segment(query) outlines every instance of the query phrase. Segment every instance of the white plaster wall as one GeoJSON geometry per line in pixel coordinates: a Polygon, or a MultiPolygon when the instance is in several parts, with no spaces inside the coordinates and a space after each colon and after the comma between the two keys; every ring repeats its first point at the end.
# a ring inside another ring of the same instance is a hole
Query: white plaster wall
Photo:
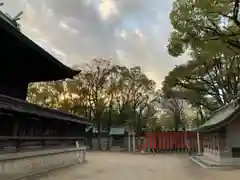
{"type": "Polygon", "coordinates": [[[227,130],[227,140],[229,146],[230,144],[230,148],[233,147],[240,147],[240,118],[233,121],[233,122],[228,125],[227,130]]]}
{"type": "MultiPolygon", "coordinates": [[[[108,140],[108,138],[110,138],[110,148],[111,146],[111,141],[112,141],[111,137],[105,137],[101,137],[101,140],[100,141],[102,150],[107,150],[108,140]]],[[[96,137],[92,138],[92,149],[96,150],[97,148],[98,150],[98,139],[99,138],[96,137]]]]}
{"type": "MultiPolygon", "coordinates": [[[[107,150],[107,145],[109,140],[110,146],[111,149],[112,145],[112,139],[113,141],[112,137],[101,137],[101,144],[102,150],[107,150]]],[[[97,137],[95,138],[96,137],[92,138],[92,149],[97,150],[98,148],[98,139],[97,137]]],[[[127,150],[128,148],[128,137],[124,137],[123,143],[123,147],[121,147],[122,149],[127,150]]],[[[131,140],[132,142],[132,139],[131,140]]]]}
{"type": "Polygon", "coordinates": [[[126,151],[128,148],[128,141],[129,141],[128,137],[124,137],[124,147],[123,147],[126,151]]]}
{"type": "Polygon", "coordinates": [[[4,175],[4,174],[9,176],[25,174],[34,173],[45,170],[46,169],[53,168],[66,165],[81,163],[84,157],[82,153],[76,148],[72,148],[74,149],[55,150],[30,152],[22,153],[15,153],[8,155],[1,155],[0,158],[0,175],[4,175]],[[78,157],[81,156],[80,158],[78,157]]]}
{"type": "Polygon", "coordinates": [[[233,121],[227,126],[226,143],[226,144],[228,148],[224,149],[225,150],[221,152],[221,163],[226,164],[240,164],[240,158],[232,158],[232,154],[231,149],[233,147],[240,147],[240,123],[239,119],[237,119],[233,121]]]}

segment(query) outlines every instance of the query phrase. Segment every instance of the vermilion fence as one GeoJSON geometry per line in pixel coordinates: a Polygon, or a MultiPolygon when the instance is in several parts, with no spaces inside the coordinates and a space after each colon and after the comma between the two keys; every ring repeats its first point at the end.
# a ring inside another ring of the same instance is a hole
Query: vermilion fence
{"type": "Polygon", "coordinates": [[[145,142],[137,143],[136,144],[136,149],[139,150],[146,150],[165,151],[189,151],[196,152],[197,150],[197,134],[194,132],[147,132],[145,135],[145,142]]]}

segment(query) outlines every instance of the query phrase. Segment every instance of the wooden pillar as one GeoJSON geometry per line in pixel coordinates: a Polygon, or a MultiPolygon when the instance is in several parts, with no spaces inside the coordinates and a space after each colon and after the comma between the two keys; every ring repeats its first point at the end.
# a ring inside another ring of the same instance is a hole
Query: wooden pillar
{"type": "Polygon", "coordinates": [[[211,146],[211,142],[210,144],[211,140],[211,136],[209,134],[208,137],[208,153],[210,153],[211,146]]]}
{"type": "Polygon", "coordinates": [[[216,137],[214,133],[212,142],[213,144],[213,155],[216,155],[216,137]]]}
{"type": "Polygon", "coordinates": [[[209,154],[210,150],[210,137],[208,133],[207,140],[207,151],[209,154]]]}
{"type": "Polygon", "coordinates": [[[0,137],[2,134],[4,122],[4,120],[2,114],[3,113],[0,113],[0,137]]]}
{"type": "Polygon", "coordinates": [[[25,116],[24,120],[24,124],[25,134],[24,136],[30,136],[31,125],[31,121],[30,123],[26,118],[25,116]]]}
{"type": "Polygon", "coordinates": [[[130,153],[131,149],[131,132],[128,132],[128,150],[130,153]]]}
{"type": "Polygon", "coordinates": [[[30,123],[30,132],[29,134],[32,138],[34,135],[35,125],[35,121],[31,119],[27,119],[28,121],[32,121],[30,123]]]}
{"type": "Polygon", "coordinates": [[[136,145],[135,138],[135,132],[132,132],[132,140],[133,148],[133,152],[135,152],[136,145]]]}
{"type": "Polygon", "coordinates": [[[19,120],[16,118],[14,118],[15,123],[14,121],[13,135],[12,133],[13,136],[17,136],[18,135],[19,127],[19,120]]]}
{"type": "Polygon", "coordinates": [[[204,135],[204,145],[203,148],[204,146],[203,151],[204,153],[206,150],[207,144],[206,135],[204,135]]]}
{"type": "Polygon", "coordinates": [[[1,135],[4,136],[11,136],[13,135],[14,127],[14,120],[11,118],[13,118],[12,114],[4,114],[4,112],[1,116],[2,120],[1,129],[1,135]]]}
{"type": "Polygon", "coordinates": [[[201,134],[197,133],[197,147],[198,155],[201,155],[201,148],[200,139],[200,135],[201,134]]]}
{"type": "Polygon", "coordinates": [[[218,134],[217,139],[217,155],[220,156],[220,138],[218,134]]]}
{"type": "Polygon", "coordinates": [[[211,133],[211,142],[210,140],[211,146],[211,154],[213,154],[213,146],[214,144],[213,143],[214,139],[213,141],[214,137],[211,133]]]}
{"type": "Polygon", "coordinates": [[[42,135],[44,136],[48,136],[48,129],[46,125],[47,123],[46,124],[46,119],[41,120],[43,121],[42,126],[42,135]]]}
{"type": "Polygon", "coordinates": [[[211,135],[211,153],[213,156],[214,152],[214,135],[211,135]]]}

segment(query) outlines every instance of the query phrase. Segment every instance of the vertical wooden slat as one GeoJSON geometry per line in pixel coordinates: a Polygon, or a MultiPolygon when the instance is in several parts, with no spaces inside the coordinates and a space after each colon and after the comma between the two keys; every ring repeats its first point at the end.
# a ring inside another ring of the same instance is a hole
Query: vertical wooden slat
{"type": "Polygon", "coordinates": [[[145,135],[145,149],[148,150],[149,148],[149,141],[148,132],[146,132],[145,135]]]}
{"type": "Polygon", "coordinates": [[[169,136],[168,132],[165,132],[165,150],[168,151],[168,134],[169,136]]]}
{"type": "Polygon", "coordinates": [[[178,147],[178,151],[181,151],[182,143],[182,132],[178,132],[178,140],[179,144],[178,147]]]}
{"type": "Polygon", "coordinates": [[[173,146],[174,140],[172,139],[174,139],[172,135],[172,132],[169,132],[170,136],[170,150],[173,151],[173,150],[174,144],[173,146]]]}
{"type": "Polygon", "coordinates": [[[177,143],[176,132],[172,132],[174,140],[173,138],[173,150],[176,151],[177,147],[177,143]]]}
{"type": "Polygon", "coordinates": [[[152,132],[149,132],[149,139],[150,145],[150,149],[152,149],[153,145],[152,136],[152,132]]]}
{"type": "Polygon", "coordinates": [[[156,146],[157,142],[156,144],[157,138],[157,133],[155,131],[153,134],[153,148],[156,149],[157,148],[156,146]]]}
{"type": "Polygon", "coordinates": [[[178,151],[179,147],[179,137],[178,132],[175,132],[176,146],[176,151],[178,151]]]}
{"type": "Polygon", "coordinates": [[[180,151],[182,151],[183,147],[183,141],[182,132],[180,132],[179,134],[180,138],[179,136],[180,144],[180,151]]]}
{"type": "Polygon", "coordinates": [[[163,142],[164,144],[163,139],[163,132],[161,132],[160,134],[160,138],[159,136],[161,143],[160,141],[161,146],[160,151],[164,150],[163,149],[163,142]]]}
{"type": "Polygon", "coordinates": [[[168,145],[168,151],[171,151],[171,132],[168,132],[168,139],[167,137],[168,145]]]}
{"type": "Polygon", "coordinates": [[[164,136],[164,132],[161,133],[162,149],[160,150],[164,151],[165,147],[165,141],[164,136]]]}
{"type": "Polygon", "coordinates": [[[181,150],[182,152],[185,148],[184,147],[184,132],[181,132],[181,150]]]}
{"type": "MultiPolygon", "coordinates": [[[[163,151],[192,151],[197,152],[197,133],[193,132],[146,132],[145,137],[146,137],[145,146],[146,149],[153,149],[163,151]]],[[[204,145],[204,139],[202,134],[200,137],[201,148],[202,147],[203,149],[204,145]]],[[[137,146],[136,146],[136,148],[142,148],[137,146]]]]}
{"type": "Polygon", "coordinates": [[[158,132],[157,136],[158,134],[158,147],[160,151],[162,147],[161,145],[163,144],[161,144],[162,142],[161,136],[161,132],[158,132]]]}

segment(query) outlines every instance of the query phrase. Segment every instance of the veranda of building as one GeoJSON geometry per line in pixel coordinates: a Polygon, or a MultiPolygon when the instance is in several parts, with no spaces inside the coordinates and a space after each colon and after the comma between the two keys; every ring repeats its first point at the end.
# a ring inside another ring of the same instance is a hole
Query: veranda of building
{"type": "Polygon", "coordinates": [[[34,140],[37,145],[43,144],[43,140],[51,139],[55,139],[55,143],[59,140],[78,138],[84,136],[85,127],[91,124],[85,118],[57,110],[41,107],[37,105],[31,104],[26,101],[28,86],[29,83],[36,82],[61,80],[62,79],[71,78],[80,72],[76,71],[64,65],[51,55],[36,44],[23,34],[19,30],[9,17],[0,11],[0,25],[1,45],[0,52],[1,56],[0,77],[0,148],[12,146],[18,146],[20,141],[29,140],[34,140]],[[18,145],[16,145],[15,139],[18,140],[18,145]]]}
{"type": "Polygon", "coordinates": [[[211,160],[219,163],[220,164],[240,164],[240,100],[238,99],[219,109],[209,117],[205,124],[194,130],[194,131],[199,133],[200,137],[198,145],[199,146],[199,155],[200,155],[211,160]]]}

